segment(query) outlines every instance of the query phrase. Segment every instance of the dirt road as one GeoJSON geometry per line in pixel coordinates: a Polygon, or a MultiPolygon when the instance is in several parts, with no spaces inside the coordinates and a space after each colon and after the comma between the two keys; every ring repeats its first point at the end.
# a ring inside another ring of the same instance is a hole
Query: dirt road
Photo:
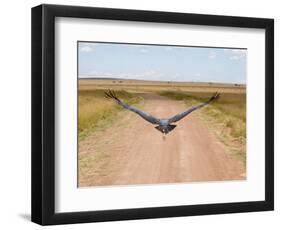
{"type": "MultiPolygon", "coordinates": [[[[183,119],[177,123],[177,127],[163,139],[163,135],[155,129],[153,125],[145,121],[135,114],[129,111],[124,111],[118,116],[118,120],[109,127],[103,130],[95,132],[86,139],[80,142],[79,147],[79,186],[112,185],[170,183],[204,181],[213,181],[245,179],[243,163],[234,156],[227,152],[224,147],[198,116],[196,111],[183,119]]],[[[172,100],[156,95],[150,94],[146,94],[143,109],[148,112],[160,118],[164,118],[172,116],[186,108],[183,102],[172,100]]]]}

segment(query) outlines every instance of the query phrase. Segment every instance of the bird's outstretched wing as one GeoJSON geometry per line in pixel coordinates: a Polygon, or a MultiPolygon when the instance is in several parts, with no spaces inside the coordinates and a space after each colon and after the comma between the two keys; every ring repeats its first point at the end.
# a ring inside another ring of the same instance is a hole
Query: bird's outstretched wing
{"type": "Polygon", "coordinates": [[[220,95],[220,94],[216,92],[208,101],[198,105],[199,106],[195,106],[188,109],[168,119],[168,122],[171,123],[176,122],[180,120],[192,112],[203,107],[207,105],[214,100],[218,99],[220,95]]]}
{"type": "Polygon", "coordinates": [[[136,108],[127,104],[118,98],[117,97],[114,91],[108,90],[108,92],[105,92],[105,96],[108,98],[113,99],[121,106],[126,109],[136,113],[137,114],[147,121],[153,124],[159,124],[160,122],[160,120],[154,117],[148,113],[147,113],[136,108]]]}

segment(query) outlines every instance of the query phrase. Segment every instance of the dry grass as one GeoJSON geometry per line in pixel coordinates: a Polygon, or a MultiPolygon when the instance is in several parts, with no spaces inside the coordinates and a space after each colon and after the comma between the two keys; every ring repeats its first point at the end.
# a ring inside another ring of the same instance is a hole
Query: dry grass
{"type": "Polygon", "coordinates": [[[207,100],[215,91],[219,91],[221,94],[220,100],[197,112],[199,115],[214,132],[231,152],[238,156],[246,163],[246,90],[245,86],[217,84],[187,83],[144,82],[132,81],[112,82],[104,80],[100,81],[96,80],[79,80],[79,141],[88,136],[93,131],[109,127],[112,123],[116,114],[120,114],[122,108],[104,97],[104,93],[108,88],[112,88],[117,92],[118,96],[130,104],[138,104],[143,99],[137,94],[148,92],[155,93],[177,100],[184,100],[188,107],[207,100]]]}
{"type": "MultiPolygon", "coordinates": [[[[218,101],[213,103],[207,107],[199,111],[200,117],[205,120],[207,125],[216,132],[217,136],[223,141],[230,151],[243,160],[245,166],[246,164],[246,94],[222,93],[218,101]]],[[[189,106],[197,105],[199,103],[207,100],[213,94],[209,93],[169,91],[164,91],[159,93],[160,95],[168,97],[177,100],[183,100],[189,106]]]]}
{"type": "Polygon", "coordinates": [[[84,90],[95,89],[106,89],[111,88],[115,90],[138,91],[155,92],[168,91],[166,90],[172,91],[195,92],[204,93],[208,93],[216,91],[228,93],[242,94],[246,92],[246,89],[245,85],[230,84],[216,83],[208,83],[186,82],[178,82],[156,81],[132,80],[110,80],[102,79],[100,80],[96,79],[79,79],[79,88],[84,90]]]}
{"type": "MultiPolygon", "coordinates": [[[[96,129],[101,129],[108,126],[112,122],[114,117],[121,109],[121,107],[111,100],[105,98],[104,94],[105,90],[81,90],[80,88],[79,93],[78,107],[79,111],[78,122],[79,140],[81,140],[87,136],[96,129]]],[[[140,102],[142,98],[134,95],[126,91],[122,90],[123,91],[116,91],[119,97],[129,104],[136,104],[140,102]]]]}

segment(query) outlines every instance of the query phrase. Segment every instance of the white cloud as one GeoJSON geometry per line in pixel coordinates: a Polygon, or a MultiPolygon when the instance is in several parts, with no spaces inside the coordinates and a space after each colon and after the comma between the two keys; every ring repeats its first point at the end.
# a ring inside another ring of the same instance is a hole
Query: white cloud
{"type": "Polygon", "coordinates": [[[244,49],[232,49],[231,52],[234,53],[244,55],[246,54],[246,50],[244,49]]]}
{"type": "Polygon", "coordinates": [[[247,51],[244,49],[224,49],[225,52],[229,54],[229,59],[232,60],[239,60],[245,58],[246,56],[247,51]]]}
{"type": "Polygon", "coordinates": [[[242,58],[241,56],[233,55],[234,56],[230,56],[229,59],[234,60],[238,60],[242,58]]]}
{"type": "Polygon", "coordinates": [[[142,53],[148,53],[149,51],[149,50],[145,48],[141,48],[140,51],[142,53]]]}
{"type": "Polygon", "coordinates": [[[99,72],[95,70],[93,70],[89,72],[91,75],[95,75],[99,74],[99,72]]]}
{"type": "Polygon", "coordinates": [[[146,71],[142,74],[145,76],[151,76],[156,74],[158,72],[154,70],[149,70],[147,71],[146,71]]]}
{"type": "Polygon", "coordinates": [[[209,54],[209,58],[212,59],[216,58],[217,55],[215,51],[210,51],[209,54]]]}
{"type": "Polygon", "coordinates": [[[97,45],[98,44],[90,43],[80,43],[79,46],[81,52],[92,52],[95,48],[97,45]]]}
{"type": "Polygon", "coordinates": [[[153,69],[145,71],[142,73],[125,73],[127,72],[116,73],[106,72],[93,70],[88,74],[90,75],[82,76],[80,77],[89,77],[108,78],[135,79],[152,80],[150,79],[157,80],[164,80],[163,77],[165,77],[165,74],[157,70],[151,70],[153,69]]]}
{"type": "Polygon", "coordinates": [[[88,46],[84,46],[80,48],[80,51],[83,52],[91,52],[92,50],[92,48],[88,46]]]}
{"type": "Polygon", "coordinates": [[[91,72],[90,70],[88,76],[91,77],[113,77],[113,74],[110,72],[106,72],[102,71],[92,70],[91,72]]]}

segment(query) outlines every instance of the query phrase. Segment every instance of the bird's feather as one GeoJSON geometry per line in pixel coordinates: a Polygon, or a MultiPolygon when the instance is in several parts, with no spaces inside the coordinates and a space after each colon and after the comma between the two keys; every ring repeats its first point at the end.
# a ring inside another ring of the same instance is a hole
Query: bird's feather
{"type": "Polygon", "coordinates": [[[193,107],[189,108],[186,110],[168,119],[169,124],[170,123],[173,123],[178,121],[180,120],[192,112],[203,107],[207,105],[211,102],[219,98],[220,94],[216,92],[208,101],[193,107]]]}
{"type": "Polygon", "coordinates": [[[161,121],[157,118],[156,118],[148,113],[127,104],[121,100],[117,97],[114,91],[109,90],[108,92],[105,92],[106,97],[113,99],[121,106],[126,109],[136,113],[137,114],[147,121],[153,124],[159,124],[160,122],[161,121]]]}

